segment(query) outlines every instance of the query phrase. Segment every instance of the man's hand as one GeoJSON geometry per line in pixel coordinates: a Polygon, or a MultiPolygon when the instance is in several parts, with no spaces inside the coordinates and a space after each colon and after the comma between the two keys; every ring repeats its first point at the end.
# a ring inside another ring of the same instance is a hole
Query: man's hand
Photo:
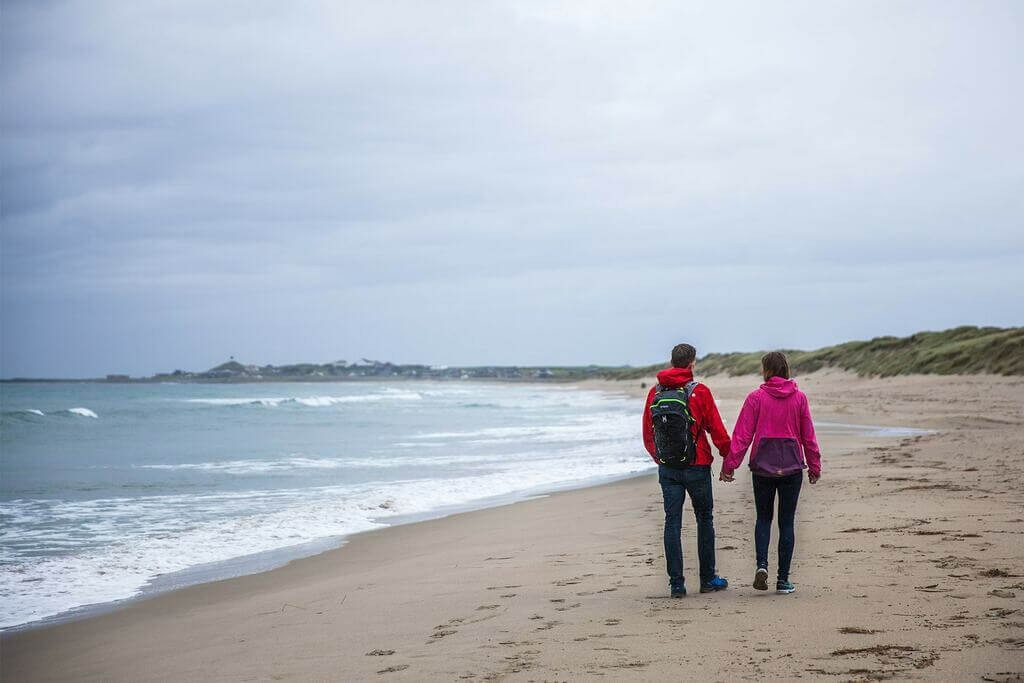
{"type": "Polygon", "coordinates": [[[724,469],[720,473],[719,480],[723,482],[734,482],[734,474],[727,474],[724,469]]]}
{"type": "Polygon", "coordinates": [[[820,474],[815,474],[808,471],[808,480],[811,485],[816,484],[820,478],[820,474]]]}

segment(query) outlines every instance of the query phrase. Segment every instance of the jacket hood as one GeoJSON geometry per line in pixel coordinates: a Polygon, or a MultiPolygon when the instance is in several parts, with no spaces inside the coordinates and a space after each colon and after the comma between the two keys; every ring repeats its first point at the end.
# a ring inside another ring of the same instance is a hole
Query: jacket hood
{"type": "Polygon", "coordinates": [[[658,383],[667,388],[674,388],[681,387],[693,379],[693,374],[691,368],[679,368],[673,367],[661,371],[657,373],[658,383]]]}
{"type": "Polygon", "coordinates": [[[794,379],[786,379],[776,376],[769,379],[766,383],[761,384],[760,388],[774,398],[786,398],[794,394],[798,388],[794,379]]]}

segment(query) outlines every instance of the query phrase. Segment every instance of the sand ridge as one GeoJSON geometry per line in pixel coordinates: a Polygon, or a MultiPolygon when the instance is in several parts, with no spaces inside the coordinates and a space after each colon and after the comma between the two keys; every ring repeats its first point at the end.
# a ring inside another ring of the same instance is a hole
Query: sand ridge
{"type": "MultiPolygon", "coordinates": [[[[1019,680],[1024,674],[1024,380],[993,377],[909,377],[863,380],[841,372],[821,372],[798,380],[809,396],[816,420],[933,428],[936,432],[904,439],[869,439],[841,436],[823,439],[823,481],[801,493],[793,574],[798,592],[787,597],[753,590],[753,506],[748,473],[741,470],[734,485],[715,483],[718,570],[733,583],[727,592],[669,599],[661,545],[661,498],[653,475],[355,536],[346,547],[262,574],[183,589],[82,621],[2,636],[3,680],[672,680],[827,679],[1019,680]]],[[[744,395],[757,383],[751,378],[707,378],[730,427],[744,395]]],[[[684,515],[684,550],[690,587],[697,586],[692,514],[684,515]]],[[[593,385],[642,397],[639,382],[593,385]]]]}

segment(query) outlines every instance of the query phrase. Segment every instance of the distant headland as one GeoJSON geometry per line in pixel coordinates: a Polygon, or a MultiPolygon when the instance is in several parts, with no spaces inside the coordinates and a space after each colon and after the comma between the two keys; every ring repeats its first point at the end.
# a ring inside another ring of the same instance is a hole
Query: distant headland
{"type": "MultiPolygon", "coordinates": [[[[888,376],[910,374],[933,374],[946,375],[971,374],[1024,375],[1024,327],[1007,328],[964,326],[937,332],[921,332],[905,337],[882,336],[866,341],[853,341],[809,351],[787,350],[794,373],[807,373],[826,368],[838,368],[864,376],[888,376]]],[[[663,363],[641,366],[440,366],[417,364],[401,364],[364,358],[356,362],[302,363],[277,366],[246,364],[231,359],[205,371],[174,370],[144,378],[112,373],[103,378],[69,380],[29,378],[15,378],[0,380],[4,382],[57,382],[61,381],[127,383],[175,382],[226,383],[392,380],[482,380],[567,382],[594,379],[618,380],[647,378],[663,367],[663,363]]],[[[697,360],[698,373],[705,376],[718,374],[737,375],[757,374],[762,351],[750,352],[710,353],[697,360]]]]}

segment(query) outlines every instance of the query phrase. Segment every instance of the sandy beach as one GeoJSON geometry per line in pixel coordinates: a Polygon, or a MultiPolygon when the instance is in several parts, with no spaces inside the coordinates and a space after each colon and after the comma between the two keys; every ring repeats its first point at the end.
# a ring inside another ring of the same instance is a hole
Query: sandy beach
{"type": "MultiPolygon", "coordinates": [[[[744,466],[731,486],[715,482],[718,571],[732,582],[728,592],[668,599],[661,540],[661,497],[654,475],[354,536],[344,547],[261,574],[196,586],[136,602],[97,617],[1,636],[3,681],[68,680],[593,680],[913,679],[1009,681],[1024,678],[1024,379],[983,376],[864,379],[830,370],[798,379],[819,421],[926,428],[935,432],[908,438],[822,438],[823,480],[801,493],[792,579],[799,590],[789,597],[753,591],[753,510],[749,474],[744,466]]],[[[718,398],[729,427],[756,378],[703,378],[718,398]]],[[[684,512],[684,549],[690,586],[697,585],[692,514],[684,512]]],[[[643,392],[639,382],[587,384],[637,395],[638,424],[643,392]]]]}

